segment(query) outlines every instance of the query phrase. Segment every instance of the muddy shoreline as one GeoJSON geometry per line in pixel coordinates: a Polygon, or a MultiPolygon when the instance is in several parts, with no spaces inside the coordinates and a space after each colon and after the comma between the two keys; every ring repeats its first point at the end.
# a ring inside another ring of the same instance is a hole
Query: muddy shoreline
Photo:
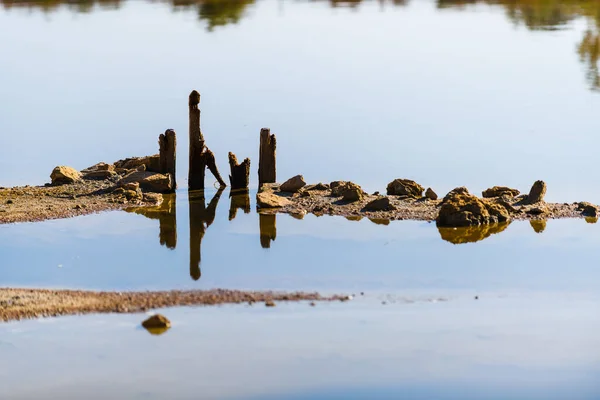
{"type": "Polygon", "coordinates": [[[266,302],[311,301],[344,301],[348,297],[344,295],[321,296],[317,293],[296,292],[248,291],[216,289],[205,291],[167,291],[145,292],[103,292],[71,290],[22,289],[13,288],[0,288],[0,321],[4,322],[27,319],[97,313],[137,313],[159,308],[179,306],[202,306],[228,304],[255,304],[264,306],[266,302]]]}

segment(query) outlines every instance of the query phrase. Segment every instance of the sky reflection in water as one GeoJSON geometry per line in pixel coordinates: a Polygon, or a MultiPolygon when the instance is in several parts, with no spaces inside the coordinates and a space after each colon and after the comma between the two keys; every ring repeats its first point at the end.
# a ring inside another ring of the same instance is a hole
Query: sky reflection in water
{"type": "Polygon", "coordinates": [[[526,222],[457,229],[438,228],[432,223],[409,221],[350,220],[340,217],[306,215],[302,220],[286,215],[258,215],[254,210],[254,193],[229,197],[229,190],[222,192],[194,193],[188,198],[186,190],[170,197],[159,207],[118,212],[33,224],[0,226],[0,248],[4,261],[0,271],[4,286],[19,286],[141,290],[184,288],[225,288],[327,290],[371,290],[395,292],[406,289],[439,290],[595,290],[599,289],[598,255],[595,250],[600,234],[596,225],[582,219],[526,222]]]}

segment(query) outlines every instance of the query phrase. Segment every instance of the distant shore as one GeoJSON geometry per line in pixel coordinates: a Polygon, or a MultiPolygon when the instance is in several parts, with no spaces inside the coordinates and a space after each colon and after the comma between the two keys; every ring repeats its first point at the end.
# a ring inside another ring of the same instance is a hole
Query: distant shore
{"type": "Polygon", "coordinates": [[[282,301],[343,301],[348,297],[339,295],[323,296],[317,293],[294,292],[288,293],[265,291],[245,291],[217,289],[205,291],[166,291],[144,292],[100,292],[90,291],[0,288],[0,321],[6,322],[10,321],[43,317],[50,317],[96,313],[137,313],[164,307],[201,305],[235,304],[246,303],[251,305],[255,303],[272,305],[282,301]]]}

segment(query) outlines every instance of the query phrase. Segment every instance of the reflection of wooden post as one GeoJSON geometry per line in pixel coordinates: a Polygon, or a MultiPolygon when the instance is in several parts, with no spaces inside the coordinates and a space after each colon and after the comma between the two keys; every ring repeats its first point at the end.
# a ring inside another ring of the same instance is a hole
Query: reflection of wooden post
{"type": "Polygon", "coordinates": [[[189,163],[188,186],[190,190],[199,190],[204,189],[205,164],[202,160],[202,154],[205,144],[204,139],[200,127],[200,111],[198,107],[200,100],[200,94],[194,90],[189,96],[189,163]]]}
{"type": "Polygon", "coordinates": [[[259,161],[259,167],[258,171],[259,177],[259,187],[264,183],[276,183],[276,140],[275,135],[270,135],[270,129],[266,128],[262,128],[260,134],[259,161]]]}
{"type": "Polygon", "coordinates": [[[276,214],[259,214],[259,218],[260,238],[261,247],[265,249],[270,248],[271,242],[276,239],[276,214]]]}
{"type": "Polygon", "coordinates": [[[204,191],[194,192],[189,193],[190,246],[190,275],[193,280],[199,280],[201,276],[201,271],[200,267],[201,259],[201,243],[207,229],[214,221],[218,202],[223,191],[221,187],[207,206],[205,204],[205,200],[204,191]]]}
{"type": "Polygon", "coordinates": [[[246,215],[251,211],[249,194],[248,190],[238,190],[238,191],[230,193],[230,202],[229,217],[229,221],[233,220],[236,216],[237,212],[237,209],[242,209],[246,215]]]}
{"type": "Polygon", "coordinates": [[[170,174],[171,176],[172,186],[173,192],[176,188],[176,134],[174,130],[169,129],[159,136],[160,162],[160,172],[164,174],[170,174]]]}
{"type": "Polygon", "coordinates": [[[165,209],[166,212],[159,214],[159,227],[160,231],[159,236],[160,244],[165,246],[170,249],[175,249],[177,244],[177,229],[176,222],[177,224],[176,209],[176,198],[174,193],[169,195],[163,195],[163,202],[161,205],[161,209],[165,209]]]}
{"type": "Polygon", "coordinates": [[[205,141],[200,128],[200,111],[198,107],[200,100],[200,94],[195,90],[190,93],[189,100],[189,163],[188,186],[190,190],[204,190],[205,169],[208,168],[218,181],[221,187],[225,187],[226,185],[219,173],[216,164],[214,155],[205,145],[205,141]]]}
{"type": "Polygon", "coordinates": [[[231,174],[229,176],[231,188],[232,190],[239,189],[247,189],[249,186],[250,158],[246,158],[242,163],[238,164],[237,157],[231,152],[229,152],[229,161],[231,174]]]}

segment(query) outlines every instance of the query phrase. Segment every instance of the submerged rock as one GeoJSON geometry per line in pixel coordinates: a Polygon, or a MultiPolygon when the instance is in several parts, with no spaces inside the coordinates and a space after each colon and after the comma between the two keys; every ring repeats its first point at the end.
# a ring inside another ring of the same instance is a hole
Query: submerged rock
{"type": "Polygon", "coordinates": [[[446,195],[443,201],[436,221],[439,226],[451,226],[456,227],[487,224],[499,222],[504,222],[510,220],[510,216],[506,208],[499,204],[484,201],[469,193],[465,187],[455,189],[446,195]]]}
{"type": "Polygon", "coordinates": [[[53,170],[50,176],[53,185],[70,184],[80,180],[81,179],[81,175],[78,171],[71,167],[65,166],[56,166],[53,170]]]}
{"type": "Polygon", "coordinates": [[[494,187],[487,189],[482,192],[482,196],[485,198],[501,197],[503,196],[514,197],[519,195],[521,191],[514,189],[510,188],[501,186],[494,186],[494,187]]]}
{"type": "Polygon", "coordinates": [[[544,181],[538,180],[533,185],[527,197],[526,202],[529,204],[533,204],[544,201],[545,193],[546,195],[547,186],[544,181]]]}
{"type": "Polygon", "coordinates": [[[430,188],[427,188],[426,192],[425,190],[425,197],[431,200],[436,200],[438,199],[438,195],[430,188]]]}
{"type": "Polygon", "coordinates": [[[388,197],[380,197],[380,198],[373,200],[365,205],[362,211],[391,211],[397,209],[393,205],[388,197]]]}
{"type": "Polygon", "coordinates": [[[265,191],[257,194],[257,206],[260,208],[277,208],[286,206],[292,203],[290,200],[284,197],[277,195],[272,192],[265,191]]]}
{"type": "Polygon", "coordinates": [[[306,185],[306,183],[302,175],[297,175],[289,179],[280,186],[280,191],[285,192],[295,193],[297,192],[306,185]]]}
{"type": "Polygon", "coordinates": [[[415,182],[411,180],[405,179],[396,179],[387,185],[387,195],[408,196],[416,198],[421,198],[424,190],[422,186],[415,182]]]}

